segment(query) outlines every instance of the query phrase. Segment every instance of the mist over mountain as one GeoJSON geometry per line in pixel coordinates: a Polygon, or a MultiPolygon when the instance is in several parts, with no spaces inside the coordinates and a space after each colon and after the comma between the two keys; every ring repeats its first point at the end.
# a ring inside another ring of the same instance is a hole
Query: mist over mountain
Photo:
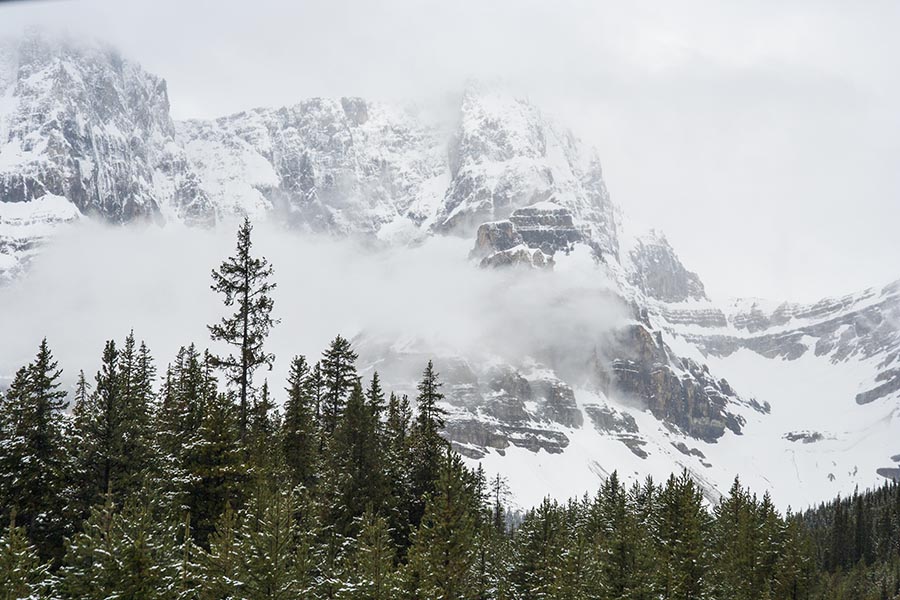
{"type": "Polygon", "coordinates": [[[269,378],[280,389],[291,354],[316,354],[338,331],[352,336],[366,374],[378,369],[389,388],[412,393],[424,362],[432,357],[446,382],[447,436],[468,460],[507,476],[518,503],[532,506],[548,491],[561,498],[593,489],[613,470],[632,480],[686,468],[712,501],[725,491],[737,473],[754,491],[770,490],[778,504],[802,506],[897,475],[900,405],[900,286],[896,283],[810,304],[710,298],[702,281],[660,231],[638,232],[609,195],[599,154],[528,101],[493,85],[474,84],[461,91],[454,113],[352,98],[316,98],[204,120],[174,121],[166,81],[110,48],[35,34],[0,46],[0,268],[6,283],[0,291],[0,325],[6,334],[0,372],[9,377],[44,334],[51,340],[69,377],[84,367],[81,352],[133,327],[164,357],[188,342],[207,343],[203,324],[216,309],[208,272],[231,247],[236,218],[249,214],[259,225],[258,247],[276,267],[276,309],[282,319],[271,340],[279,360],[269,378]]]}

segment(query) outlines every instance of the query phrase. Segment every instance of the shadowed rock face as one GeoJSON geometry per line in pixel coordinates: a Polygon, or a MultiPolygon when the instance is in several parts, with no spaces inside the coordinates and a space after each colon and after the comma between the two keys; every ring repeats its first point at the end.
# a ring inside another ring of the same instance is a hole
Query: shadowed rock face
{"type": "Polygon", "coordinates": [[[525,243],[522,237],[514,224],[509,220],[484,223],[478,228],[475,245],[470,254],[471,257],[480,258],[486,257],[498,252],[509,250],[525,243]]]}
{"type": "Polygon", "coordinates": [[[475,245],[470,254],[471,258],[481,258],[481,267],[497,267],[519,265],[543,268],[552,267],[554,255],[558,252],[570,252],[576,242],[588,241],[586,228],[576,225],[570,210],[546,201],[538,205],[518,209],[513,212],[508,220],[484,223],[477,229],[475,245]]]}
{"type": "Polygon", "coordinates": [[[584,227],[576,226],[572,214],[568,209],[549,203],[517,209],[512,214],[509,220],[523,240],[530,248],[537,248],[546,254],[551,256],[560,251],[570,251],[575,243],[586,240],[586,231],[584,227]]]}
{"type": "Polygon", "coordinates": [[[596,429],[601,432],[610,433],[624,432],[629,433],[638,433],[638,427],[633,417],[626,413],[620,413],[607,406],[589,405],[585,409],[591,421],[596,429]]]}
{"type": "Polygon", "coordinates": [[[653,333],[640,323],[627,328],[622,334],[620,350],[625,357],[614,359],[611,366],[612,374],[607,390],[609,394],[624,394],[641,400],[658,419],[671,424],[693,437],[711,442],[722,436],[727,428],[739,434],[744,420],[728,410],[729,402],[736,399],[733,391],[726,381],[713,378],[705,365],[700,365],[689,359],[675,357],[663,341],[660,331],[653,333]]]}

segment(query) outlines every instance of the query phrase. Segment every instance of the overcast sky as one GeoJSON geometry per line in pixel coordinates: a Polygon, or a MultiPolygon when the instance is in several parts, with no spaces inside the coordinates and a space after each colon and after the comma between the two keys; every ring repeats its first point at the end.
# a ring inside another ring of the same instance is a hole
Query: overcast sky
{"type": "Polygon", "coordinates": [[[632,220],[664,230],[687,266],[700,274],[712,296],[748,296],[808,300],[900,279],[900,2],[707,2],[493,1],[305,0],[301,2],[73,1],[0,3],[0,33],[15,33],[34,23],[106,39],[167,80],[175,118],[215,116],[253,106],[287,104],[312,95],[439,99],[459,90],[467,78],[502,78],[513,90],[530,98],[599,148],[611,194],[632,220]]]}

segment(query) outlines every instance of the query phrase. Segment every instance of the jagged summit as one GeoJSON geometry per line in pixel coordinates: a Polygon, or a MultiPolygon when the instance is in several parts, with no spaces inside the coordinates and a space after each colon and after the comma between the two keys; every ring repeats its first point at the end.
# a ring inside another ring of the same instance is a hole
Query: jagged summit
{"type": "Polygon", "coordinates": [[[704,287],[697,274],[686,269],[662,232],[651,229],[648,233],[635,239],[626,259],[629,281],[650,297],[667,302],[682,302],[688,300],[708,300],[704,287]]]}
{"type": "Polygon", "coordinates": [[[202,191],[198,189],[180,149],[174,143],[174,125],[169,114],[169,100],[165,81],[120,56],[114,49],[98,44],[79,44],[32,33],[16,45],[7,45],[2,78],[2,109],[0,113],[0,197],[5,202],[27,202],[48,194],[66,197],[82,212],[115,223],[158,218],[164,210],[182,217],[189,217],[191,207],[204,202],[202,191]]]}

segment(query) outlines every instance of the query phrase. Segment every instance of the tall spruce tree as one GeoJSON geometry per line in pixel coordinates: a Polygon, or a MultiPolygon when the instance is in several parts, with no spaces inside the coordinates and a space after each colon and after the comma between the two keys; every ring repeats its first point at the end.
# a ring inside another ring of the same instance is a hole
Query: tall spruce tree
{"type": "Polygon", "coordinates": [[[372,376],[369,387],[366,390],[365,397],[370,410],[374,416],[376,420],[380,422],[386,409],[384,392],[381,385],[379,374],[376,370],[372,376]]]}
{"type": "Polygon", "coordinates": [[[655,529],[657,536],[659,590],[664,598],[675,600],[698,600],[707,598],[709,594],[707,573],[709,564],[708,546],[705,542],[709,526],[709,517],[703,506],[702,494],[686,469],[679,476],[671,475],[659,496],[659,507],[655,529]]]}
{"type": "Polygon", "coordinates": [[[243,561],[237,516],[230,504],[227,503],[209,541],[209,552],[201,555],[200,564],[200,584],[199,596],[201,600],[217,600],[243,598],[244,583],[243,578],[243,561]]]}
{"type": "Polygon", "coordinates": [[[63,410],[67,407],[65,391],[59,389],[61,371],[53,357],[46,339],[41,342],[35,360],[17,373],[2,405],[0,416],[0,500],[4,513],[4,522],[10,523],[11,511],[16,511],[18,524],[23,527],[42,558],[58,560],[61,556],[62,540],[68,526],[64,518],[64,494],[68,464],[65,448],[63,410]]]}
{"type": "Polygon", "coordinates": [[[411,432],[412,466],[412,490],[414,501],[410,513],[411,524],[415,527],[420,521],[424,511],[426,497],[434,492],[446,451],[449,445],[440,434],[444,426],[444,417],[446,413],[438,404],[444,397],[440,390],[442,385],[431,361],[429,361],[418,386],[419,393],[416,402],[416,418],[411,432]]]}
{"type": "Polygon", "coordinates": [[[380,445],[379,424],[366,401],[361,386],[357,383],[349,398],[343,415],[328,447],[325,478],[329,483],[325,490],[331,502],[326,523],[335,527],[338,534],[347,537],[355,537],[358,533],[359,520],[367,507],[379,513],[385,509],[388,491],[380,445]]]}
{"type": "Polygon", "coordinates": [[[315,486],[319,444],[318,437],[313,376],[305,358],[297,355],[292,361],[288,377],[287,399],[285,404],[282,437],[282,447],[292,486],[302,485],[311,490],[315,486]]]}
{"type": "Polygon", "coordinates": [[[49,565],[42,562],[34,546],[30,544],[23,528],[16,527],[14,515],[7,531],[0,539],[0,598],[7,600],[25,599],[35,600],[52,598],[52,578],[49,565]]]}
{"type": "Polygon", "coordinates": [[[235,350],[227,356],[215,356],[215,364],[224,369],[228,382],[236,387],[239,401],[238,421],[241,440],[245,438],[249,421],[250,396],[253,391],[253,374],[261,366],[273,367],[274,355],[265,351],[264,345],[271,328],[279,322],[271,316],[274,303],[270,293],[277,285],[269,280],[274,270],[265,258],[256,258],[251,254],[252,244],[251,239],[252,225],[246,216],[238,231],[236,253],[225,260],[219,268],[212,271],[213,282],[211,289],[224,295],[224,302],[227,307],[236,306],[234,314],[222,318],[220,322],[208,327],[211,337],[215,341],[223,341],[235,350]]]}
{"type": "Polygon", "coordinates": [[[142,340],[138,346],[132,330],[126,338],[119,359],[119,399],[123,422],[122,453],[124,476],[123,484],[129,493],[140,488],[145,477],[151,476],[149,470],[157,466],[155,452],[156,448],[151,421],[153,415],[155,396],[153,389],[156,371],[155,366],[146,345],[142,340]]]}
{"type": "Polygon", "coordinates": [[[144,479],[148,476],[148,469],[156,463],[151,423],[153,374],[152,361],[142,359],[137,351],[133,336],[129,335],[121,352],[113,340],[106,341],[101,360],[101,369],[96,373],[94,389],[85,403],[77,406],[73,421],[73,432],[77,445],[74,449],[74,458],[79,476],[73,496],[84,503],[74,511],[86,516],[89,507],[98,502],[110,490],[116,503],[142,489],[144,479]]]}
{"type": "Polygon", "coordinates": [[[477,505],[467,481],[466,471],[459,456],[447,448],[438,466],[439,471],[434,493],[428,496],[425,513],[418,529],[415,533],[414,541],[409,553],[408,578],[407,585],[416,598],[454,599],[474,597],[477,583],[474,576],[475,555],[472,549],[472,541],[475,535],[477,522],[473,507],[477,505]]]}
{"type": "Polygon", "coordinates": [[[291,493],[258,485],[256,492],[249,502],[241,524],[238,549],[241,558],[240,579],[243,584],[243,597],[254,600],[287,600],[299,597],[303,589],[303,582],[297,571],[297,534],[294,517],[298,507],[295,496],[291,493]]]}
{"type": "Polygon", "coordinates": [[[338,334],[332,341],[329,347],[324,353],[320,363],[324,392],[321,404],[321,427],[325,436],[331,436],[334,432],[342,415],[348,398],[358,382],[358,377],[355,365],[357,354],[352,349],[350,342],[338,334]]]}
{"type": "Polygon", "coordinates": [[[382,517],[375,514],[369,509],[360,518],[358,528],[360,532],[355,542],[347,584],[339,597],[355,600],[391,600],[400,596],[401,592],[397,584],[394,568],[394,562],[396,551],[391,538],[387,521],[382,517]]]}
{"type": "Polygon", "coordinates": [[[412,484],[412,457],[409,442],[409,437],[412,414],[407,395],[400,397],[391,392],[388,404],[388,413],[384,428],[384,452],[385,473],[389,490],[389,524],[392,537],[399,550],[401,556],[404,556],[409,545],[411,529],[410,514],[416,501],[413,495],[412,484]]]}
{"type": "Polygon", "coordinates": [[[756,521],[756,504],[735,478],[728,495],[713,509],[715,518],[712,531],[715,577],[713,582],[715,594],[740,600],[744,598],[754,598],[756,547],[758,543],[758,529],[756,521]]]}
{"type": "Polygon", "coordinates": [[[63,598],[87,599],[127,598],[137,600],[174,600],[177,595],[174,583],[177,564],[181,561],[174,543],[174,532],[171,524],[160,520],[152,503],[136,499],[127,501],[119,512],[114,508],[111,497],[107,496],[106,502],[102,506],[94,508],[82,531],[69,541],[64,565],[60,572],[60,592],[63,598]]]}
{"type": "Polygon", "coordinates": [[[238,506],[242,497],[242,488],[247,479],[246,466],[239,442],[239,430],[234,402],[228,395],[220,393],[212,397],[204,404],[202,417],[195,440],[185,454],[185,468],[188,474],[187,507],[192,516],[195,541],[206,548],[217,521],[227,506],[238,506]]]}

